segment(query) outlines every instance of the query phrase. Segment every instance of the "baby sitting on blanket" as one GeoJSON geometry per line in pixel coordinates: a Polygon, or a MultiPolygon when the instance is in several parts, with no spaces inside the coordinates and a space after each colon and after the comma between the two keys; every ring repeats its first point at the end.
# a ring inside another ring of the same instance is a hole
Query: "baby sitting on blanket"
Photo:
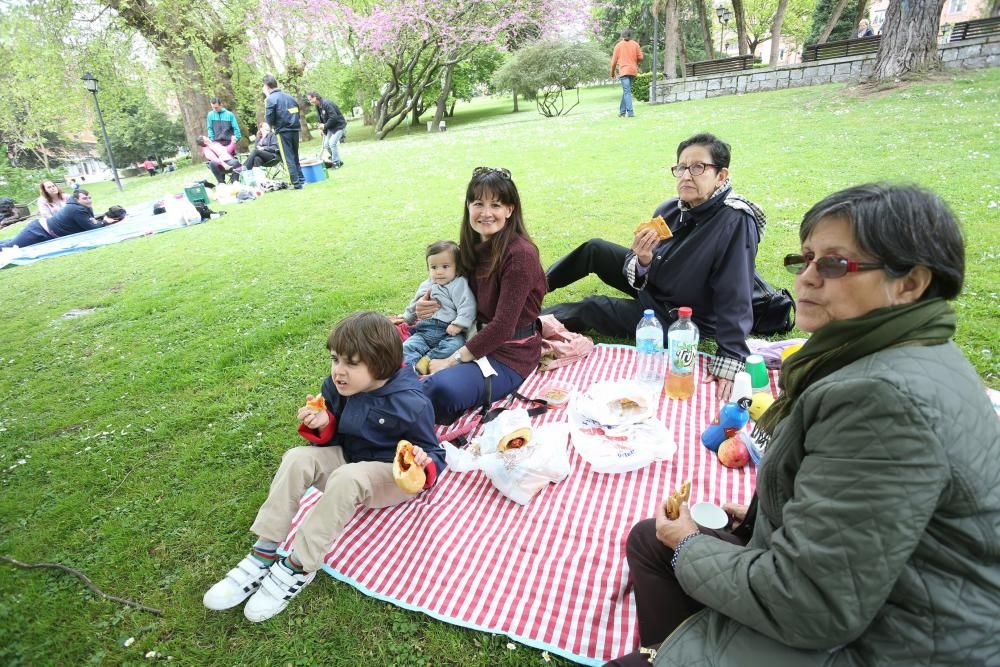
{"type": "Polygon", "coordinates": [[[377,509],[406,502],[421,493],[406,492],[394,482],[393,462],[400,439],[412,442],[413,463],[424,468],[427,489],[432,486],[437,474],[445,468],[445,457],[434,432],[434,411],[416,376],[402,365],[402,344],[396,328],[381,314],[360,311],[339,322],[326,343],[332,360],[331,374],[323,382],[321,398],[309,395],[307,405],[298,409],[299,433],[311,444],[287,450],[271,483],[270,491],[250,530],[259,536],[250,553],[204,594],[203,603],[211,610],[229,609],[249,598],[243,614],[253,622],[261,622],[281,612],[292,598],[313,580],[331,546],[359,505],[377,509]],[[286,557],[278,558],[277,547],[288,534],[301,497],[310,486],[323,491],[323,496],[301,522],[286,557]]]}

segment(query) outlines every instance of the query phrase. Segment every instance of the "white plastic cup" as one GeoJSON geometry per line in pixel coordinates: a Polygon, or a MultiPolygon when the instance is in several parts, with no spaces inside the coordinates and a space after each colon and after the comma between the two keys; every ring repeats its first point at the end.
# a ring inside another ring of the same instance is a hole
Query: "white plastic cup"
{"type": "Polygon", "coordinates": [[[696,504],[690,508],[690,512],[692,519],[699,525],[711,529],[721,529],[726,527],[729,522],[729,518],[725,511],[717,505],[707,502],[702,502],[696,504]]]}

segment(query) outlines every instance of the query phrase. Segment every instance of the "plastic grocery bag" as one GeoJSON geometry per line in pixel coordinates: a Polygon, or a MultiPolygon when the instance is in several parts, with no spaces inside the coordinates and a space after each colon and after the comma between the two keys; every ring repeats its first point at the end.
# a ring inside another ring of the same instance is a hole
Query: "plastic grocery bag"
{"type": "Polygon", "coordinates": [[[656,460],[671,459],[677,451],[677,445],[671,432],[656,416],[654,406],[646,390],[629,382],[603,382],[592,385],[588,390],[577,395],[571,400],[568,412],[572,443],[581,457],[585,459],[597,473],[621,473],[639,469],[656,460]]]}
{"type": "Polygon", "coordinates": [[[519,428],[530,427],[530,419],[525,409],[503,411],[497,418],[485,425],[482,434],[471,441],[466,449],[459,449],[447,442],[443,443],[449,469],[458,473],[480,470],[489,478],[495,488],[508,498],[524,506],[548,484],[561,481],[569,475],[570,467],[566,445],[569,431],[565,423],[545,424],[533,430],[531,438],[525,446],[498,452],[497,447],[501,439],[519,428]]]}

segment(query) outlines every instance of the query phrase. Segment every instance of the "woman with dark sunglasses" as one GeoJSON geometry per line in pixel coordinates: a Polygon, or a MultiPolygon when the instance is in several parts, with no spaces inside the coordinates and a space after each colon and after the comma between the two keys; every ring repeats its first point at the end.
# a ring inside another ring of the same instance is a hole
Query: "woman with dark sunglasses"
{"type": "Polygon", "coordinates": [[[813,335],[782,367],[780,398],[760,417],[754,437],[766,448],[750,508],[728,508],[739,527],[733,532],[698,528],[685,505],[676,520],[667,520],[662,509],[632,529],[626,548],[635,590],[641,644],[657,652],[634,653],[609,664],[810,666],[1000,664],[1000,425],[975,371],[952,340],[957,317],[948,302],[960,293],[964,275],[964,246],[959,227],[941,198],[910,186],[862,185],[830,195],[807,212],[800,228],[801,253],[787,257],[784,264],[796,274],[797,326],[813,335]]]}
{"type": "Polygon", "coordinates": [[[694,320],[704,337],[714,338],[719,349],[706,369],[705,380],[718,382],[718,397],[728,400],[734,378],[749,352],[746,342],[753,322],[752,298],[756,251],[767,221],[761,209],[733,191],[730,179],[730,146],[711,134],[698,134],[678,144],[677,163],[672,169],[677,195],[660,205],[652,214],[663,217],[674,236],[663,241],[652,228],[636,232],[629,248],[595,237],[555,262],[546,272],[549,291],[565,287],[592,273],[623,294],[625,298],[595,295],[581,301],[558,304],[543,311],[553,315],[571,331],[582,332],[593,330],[608,336],[631,339],[645,309],[653,309],[665,332],[677,318],[677,307],[692,307],[694,320]]]}
{"type": "MultiPolygon", "coordinates": [[[[546,288],[545,276],[537,249],[524,224],[519,194],[510,172],[504,168],[479,167],[474,170],[466,191],[460,234],[459,262],[477,302],[476,321],[478,332],[450,357],[430,360],[431,376],[423,382],[423,387],[433,403],[438,423],[448,423],[468,409],[505,396],[519,387],[527,375],[537,367],[541,352],[541,339],[537,322],[546,288]]],[[[429,318],[440,305],[428,296],[415,302],[415,312],[419,319],[429,318]]]]}

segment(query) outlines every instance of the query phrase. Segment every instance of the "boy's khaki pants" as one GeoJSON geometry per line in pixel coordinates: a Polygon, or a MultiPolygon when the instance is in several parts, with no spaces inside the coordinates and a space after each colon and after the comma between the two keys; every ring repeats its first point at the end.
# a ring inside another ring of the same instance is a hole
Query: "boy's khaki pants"
{"type": "Polygon", "coordinates": [[[346,463],[341,446],[300,446],[286,451],[271,484],[268,497],[261,507],[251,529],[258,537],[277,542],[283,541],[287,535],[303,494],[311,485],[325,492],[299,526],[291,546],[305,571],[311,572],[322,568],[324,557],[360,504],[371,509],[400,504],[416,496],[401,490],[394,482],[391,463],[373,461],[346,463]]]}

